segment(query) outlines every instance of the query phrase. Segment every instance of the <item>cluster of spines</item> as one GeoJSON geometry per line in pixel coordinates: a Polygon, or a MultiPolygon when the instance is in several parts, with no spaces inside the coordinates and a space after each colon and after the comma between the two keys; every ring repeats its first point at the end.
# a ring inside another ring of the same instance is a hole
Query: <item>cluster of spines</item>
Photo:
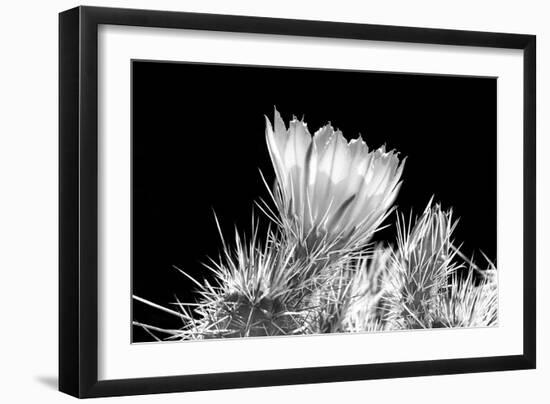
{"type": "Polygon", "coordinates": [[[462,256],[453,241],[453,232],[456,226],[452,213],[430,203],[422,215],[414,220],[399,216],[397,220],[397,242],[395,246],[376,245],[364,250],[339,251],[337,260],[332,261],[309,257],[291,240],[285,239],[284,233],[268,230],[267,241],[261,246],[258,235],[258,226],[253,222],[252,236],[247,240],[235,232],[235,242],[232,247],[222,239],[222,252],[219,258],[205,265],[217,279],[215,283],[194,280],[199,298],[191,304],[175,302],[178,310],[166,310],[183,319],[183,327],[178,330],[160,330],[150,326],[139,324],[151,332],[164,331],[170,339],[199,339],[351,332],[386,331],[390,330],[492,326],[497,322],[498,294],[496,284],[496,269],[491,265],[484,272],[462,256]]]}

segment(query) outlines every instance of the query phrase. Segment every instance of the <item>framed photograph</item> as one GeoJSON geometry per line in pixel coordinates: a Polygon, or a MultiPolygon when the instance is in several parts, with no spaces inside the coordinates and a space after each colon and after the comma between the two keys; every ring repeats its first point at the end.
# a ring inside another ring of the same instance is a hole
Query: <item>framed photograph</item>
{"type": "Polygon", "coordinates": [[[78,398],[477,372],[535,368],[535,36],[527,35],[173,12],[80,7],[60,13],[60,260],[59,389],[78,398]]]}

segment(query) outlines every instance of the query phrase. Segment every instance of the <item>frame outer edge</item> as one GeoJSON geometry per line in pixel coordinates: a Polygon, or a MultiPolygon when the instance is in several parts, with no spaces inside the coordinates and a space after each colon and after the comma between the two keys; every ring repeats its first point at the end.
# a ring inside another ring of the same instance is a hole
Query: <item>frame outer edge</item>
{"type": "Polygon", "coordinates": [[[74,396],[79,395],[79,319],[79,265],[78,261],[79,251],[79,235],[78,210],[79,200],[78,190],[79,184],[79,152],[79,86],[80,82],[79,67],[79,10],[75,8],[59,14],[59,182],[59,332],[59,390],[74,396]]]}
{"type": "Polygon", "coordinates": [[[96,397],[283,385],[479,372],[535,368],[536,350],[536,297],[535,293],[536,265],[535,203],[536,189],[535,168],[536,42],[534,35],[509,34],[297,20],[95,7],[78,7],[59,14],[59,296],[59,390],[76,397],[96,397]],[[97,33],[98,24],[108,24],[224,31],[390,41],[524,49],[524,322],[524,355],[333,367],[262,371],[98,381],[98,271],[98,189],[97,55],[98,50],[97,33]]]}
{"type": "Polygon", "coordinates": [[[530,369],[536,368],[536,273],[537,266],[536,259],[536,36],[532,35],[528,39],[524,49],[524,146],[524,210],[523,214],[524,224],[524,243],[523,247],[524,253],[523,273],[524,277],[523,298],[524,333],[523,338],[523,355],[530,369]]]}
{"type": "Polygon", "coordinates": [[[98,236],[99,232],[98,211],[98,92],[98,21],[89,7],[79,7],[79,70],[80,74],[79,91],[79,147],[78,151],[79,161],[78,171],[79,175],[79,241],[79,309],[78,336],[79,344],[79,398],[92,397],[92,390],[98,383],[98,366],[99,362],[98,339],[98,291],[99,287],[98,270],[98,236]]]}

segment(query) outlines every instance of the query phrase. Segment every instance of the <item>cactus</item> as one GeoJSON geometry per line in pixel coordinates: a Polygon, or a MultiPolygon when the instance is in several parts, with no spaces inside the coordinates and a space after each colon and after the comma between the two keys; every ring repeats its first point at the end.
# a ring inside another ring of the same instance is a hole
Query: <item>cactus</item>
{"type": "MultiPolygon", "coordinates": [[[[248,241],[235,230],[233,243],[222,240],[221,255],[204,266],[214,275],[215,283],[193,279],[182,270],[197,286],[197,302],[177,303],[178,311],[162,307],[138,297],[135,299],[181,318],[185,325],[179,329],[163,329],[134,321],[155,337],[161,332],[178,340],[400,330],[407,329],[494,326],[497,322],[498,299],[496,269],[490,262],[487,270],[481,269],[463,255],[452,237],[457,224],[451,209],[446,211],[430,200],[424,212],[415,219],[396,213],[397,236],[395,245],[372,243],[372,236],[395,209],[392,204],[399,190],[404,159],[400,161],[397,153],[387,152],[384,147],[372,152],[361,138],[346,142],[341,133],[327,125],[311,136],[305,123],[294,119],[287,128],[276,110],[274,125],[266,121],[266,141],[277,179],[274,188],[267,187],[272,202],[260,201],[258,205],[272,225],[263,236],[259,234],[256,213],[252,215],[252,235],[248,241]]],[[[222,235],[220,223],[216,217],[218,232],[222,235]]]]}

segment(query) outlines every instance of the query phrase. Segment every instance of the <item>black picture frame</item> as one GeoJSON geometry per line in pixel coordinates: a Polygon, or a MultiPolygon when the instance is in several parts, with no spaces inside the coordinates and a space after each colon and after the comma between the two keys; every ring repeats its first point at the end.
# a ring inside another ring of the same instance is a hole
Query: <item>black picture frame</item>
{"type": "Polygon", "coordinates": [[[59,13],[59,288],[59,391],[81,398],[143,394],[345,381],[522,369],[533,369],[536,365],[536,171],[536,136],[535,132],[536,110],[536,36],[528,35],[418,28],[302,20],[157,11],[88,7],[81,6],[59,13]],[[97,139],[98,127],[98,28],[100,24],[317,37],[465,46],[518,49],[523,50],[524,71],[523,110],[523,182],[524,227],[523,232],[523,355],[489,357],[289,369],[99,381],[98,376],[98,145],[97,139]]]}

